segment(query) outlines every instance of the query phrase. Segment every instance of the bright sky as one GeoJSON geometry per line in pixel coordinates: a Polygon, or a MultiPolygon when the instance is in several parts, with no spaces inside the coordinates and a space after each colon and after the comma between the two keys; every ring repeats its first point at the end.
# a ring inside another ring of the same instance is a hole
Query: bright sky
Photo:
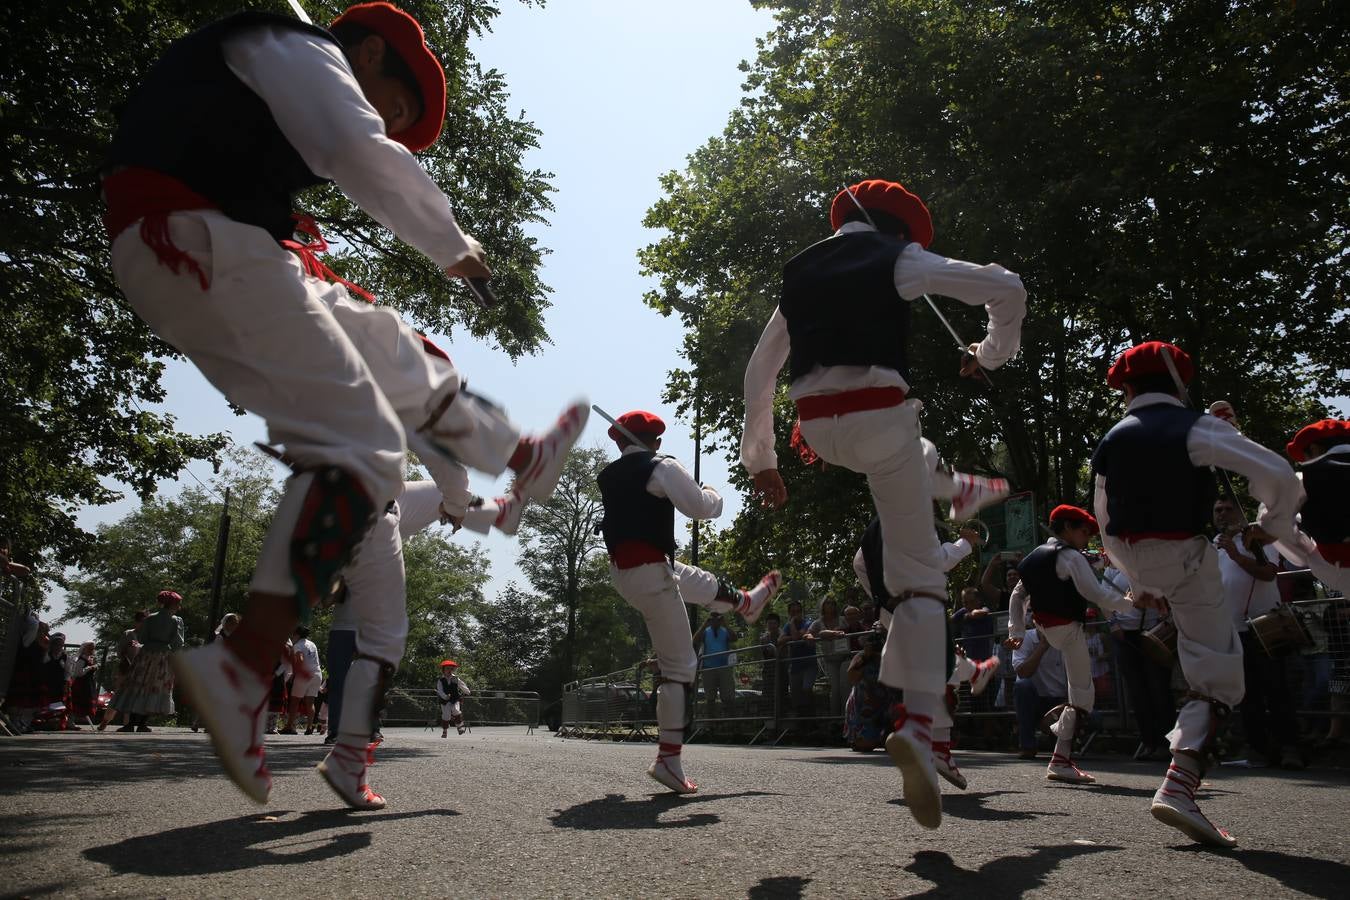
{"type": "MultiPolygon", "coordinates": [[[[681,327],[676,319],[664,319],[640,303],[650,281],[639,276],[635,252],[657,236],[639,226],[644,212],[659,196],[658,175],[684,166],[687,155],[722,129],[741,92],[740,62],[754,55],[754,40],[772,28],[772,15],[755,11],[743,0],[554,0],[541,10],[506,1],[494,30],[473,48],[482,64],[504,72],[511,94],[510,105],[542,129],[541,146],[525,163],[554,173],[556,211],[537,235],[552,254],[545,257],[543,279],[555,290],[545,323],[554,342],[539,355],[512,364],[504,355],[465,337],[443,342],[474,389],[503,404],[528,431],[545,428],[572,397],[583,394],[613,414],[640,407],[659,413],[669,424],[662,448],[692,467],[692,422],[680,422],[659,403],[668,371],[680,365],[681,327]]],[[[168,404],[181,430],[197,434],[226,431],[244,445],[265,436],[260,419],[233,416],[222,397],[187,364],[172,364],[167,374],[168,404]]],[[[489,597],[513,579],[525,583],[517,568],[515,540],[495,534],[483,542],[493,565],[489,597]]],[[[78,521],[86,529],[121,518],[139,505],[133,494],[117,504],[82,510],[78,521]]],[[[721,489],[727,481],[724,461],[704,456],[703,481],[721,489]]],[[[70,643],[93,639],[92,628],[77,620],[62,627],[70,643]]],[[[606,443],[604,422],[594,415],[581,442],[591,445],[606,443]]],[[[501,493],[505,483],[478,479],[473,488],[483,494],[501,493]]],[[[723,522],[732,520],[740,507],[740,498],[727,493],[723,522]]],[[[190,470],[204,482],[211,477],[211,466],[199,463],[190,470]]],[[[54,597],[54,619],[64,613],[64,597],[54,597]]],[[[175,493],[176,482],[163,482],[161,492],[175,493]]]]}

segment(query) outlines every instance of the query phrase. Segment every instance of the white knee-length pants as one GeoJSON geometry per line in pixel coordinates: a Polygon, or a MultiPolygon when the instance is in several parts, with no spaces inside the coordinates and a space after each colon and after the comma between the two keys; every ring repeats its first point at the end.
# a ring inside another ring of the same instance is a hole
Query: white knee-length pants
{"type": "MultiPolygon", "coordinates": [[[[1224,601],[1216,551],[1204,537],[1194,537],[1184,541],[1144,540],[1131,544],[1108,538],[1107,550],[1119,568],[1127,573],[1136,594],[1147,593],[1167,598],[1178,634],[1177,657],[1191,690],[1235,709],[1245,694],[1242,647],[1231,614],[1224,601]]],[[[1174,729],[1168,734],[1171,750],[1198,753],[1206,747],[1211,730],[1211,704],[1193,699],[1182,705],[1174,729]]]]}
{"type": "MultiPolygon", "coordinates": [[[[920,438],[918,401],[908,400],[896,407],[801,421],[801,434],[824,461],[865,474],[882,527],[884,576],[887,589],[893,596],[910,589],[946,598],[946,578],[942,551],[935,531],[932,505],[934,449],[926,449],[920,438]]],[[[919,597],[898,603],[893,613],[882,655],[880,681],[887,686],[931,694],[942,695],[947,679],[945,601],[919,597]]]]}
{"type": "MultiPolygon", "coordinates": [[[[420,427],[447,393],[461,391],[461,378],[449,362],[426,353],[418,336],[394,311],[352,298],[344,286],[306,276],[297,258],[262,229],[240,223],[212,210],[174,213],[168,220],[173,245],[192,256],[209,278],[209,288],[203,291],[194,274],[174,274],[143,241],[135,224],[117,237],[112,248],[112,270],[134,310],[164,340],[188,357],[226,398],[266,420],[269,442],[284,445],[289,456],[306,468],[332,464],[357,478],[379,511],[400,492],[406,437],[420,427]]],[[[461,392],[436,425],[436,444],[463,463],[494,475],[503,472],[520,432],[497,408],[461,392]]],[[[258,558],[252,590],[286,595],[293,592],[288,543],[311,479],[301,476],[289,483],[258,558]]],[[[430,469],[441,466],[434,451],[420,435],[415,443],[430,469]]]]}

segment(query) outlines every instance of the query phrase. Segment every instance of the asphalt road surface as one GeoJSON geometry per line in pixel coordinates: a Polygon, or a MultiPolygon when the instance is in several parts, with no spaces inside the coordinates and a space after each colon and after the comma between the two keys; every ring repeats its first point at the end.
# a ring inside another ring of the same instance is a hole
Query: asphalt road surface
{"type": "Polygon", "coordinates": [[[432,731],[391,728],[370,781],[391,803],[381,812],[345,812],[312,769],[324,753],[313,737],[272,738],[267,753],[277,781],[268,807],[253,806],[219,774],[204,736],[167,729],[148,735],[55,735],[0,739],[0,896],[265,897],[831,897],[946,896],[980,900],[1028,895],[1090,897],[1350,897],[1350,775],[1343,771],[1291,773],[1221,768],[1205,783],[1203,808],[1243,841],[1238,851],[1204,851],[1150,818],[1146,809],[1162,767],[1097,757],[1083,762],[1100,780],[1091,788],[1048,784],[1039,765],[992,753],[957,754],[972,784],[964,794],[944,787],[945,824],[937,832],[920,829],[904,809],[898,776],[882,754],[865,756],[837,750],[696,745],[686,750],[686,769],[702,789],[689,799],[661,793],[645,774],[654,746],[565,740],[517,729],[484,729],[443,741],[432,731]]]}

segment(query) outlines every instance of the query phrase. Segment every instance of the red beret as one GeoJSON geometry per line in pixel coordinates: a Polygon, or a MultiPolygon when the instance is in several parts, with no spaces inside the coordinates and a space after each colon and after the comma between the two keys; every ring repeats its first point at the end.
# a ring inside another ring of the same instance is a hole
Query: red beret
{"type": "Polygon", "coordinates": [[[410,127],[388,137],[406,146],[411,152],[420,152],[435,143],[440,134],[445,116],[447,91],[445,73],[438,59],[426,44],[423,29],[411,15],[387,2],[369,2],[351,6],[331,24],[355,24],[366,28],[383,38],[390,49],[408,65],[419,87],[423,113],[410,127]]]}
{"type": "MultiPolygon", "coordinates": [[[[665,431],[667,425],[657,416],[649,412],[638,410],[625,413],[617,418],[617,422],[622,425],[635,436],[641,438],[647,438],[659,436],[665,431]]],[[[628,443],[627,438],[622,435],[616,427],[611,426],[608,431],[608,436],[617,442],[628,443]]]]}
{"type": "Polygon", "coordinates": [[[1190,384],[1194,374],[1194,367],[1190,357],[1186,352],[1169,343],[1158,341],[1149,341],[1126,350],[1112,365],[1107,374],[1107,385],[1120,390],[1125,382],[1143,376],[1169,373],[1163,358],[1164,350],[1170,352],[1183,384],[1190,384]]]}
{"type": "Polygon", "coordinates": [[[859,203],[868,210],[878,210],[894,216],[906,224],[912,240],[927,248],[933,239],[934,233],[930,212],[921,199],[898,183],[881,180],[865,180],[838,193],[833,200],[830,211],[831,228],[837,230],[858,207],[847,195],[850,189],[859,203]]]}
{"type": "Polygon", "coordinates": [[[166,590],[158,593],[157,598],[158,602],[162,605],[166,605],[170,603],[180,604],[184,601],[181,595],[173,591],[166,590]]]}
{"type": "Polygon", "coordinates": [[[1060,522],[1081,522],[1090,525],[1094,534],[1098,532],[1098,524],[1094,516],[1083,509],[1062,503],[1051,511],[1049,519],[1052,524],[1060,522]]]}
{"type": "Polygon", "coordinates": [[[454,668],[458,667],[458,665],[455,661],[447,659],[442,661],[439,665],[443,668],[449,667],[454,668]]]}
{"type": "Polygon", "coordinates": [[[1286,447],[1286,452],[1290,458],[1300,463],[1305,461],[1309,445],[1316,443],[1331,445],[1339,443],[1350,443],[1350,420],[1338,419],[1324,419],[1306,426],[1299,430],[1286,447]]]}

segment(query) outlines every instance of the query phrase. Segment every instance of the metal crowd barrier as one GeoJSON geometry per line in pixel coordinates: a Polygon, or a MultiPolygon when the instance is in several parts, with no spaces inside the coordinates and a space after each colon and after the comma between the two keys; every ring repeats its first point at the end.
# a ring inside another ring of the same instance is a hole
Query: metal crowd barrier
{"type": "MultiPolygon", "coordinates": [[[[528,735],[539,726],[541,699],[537,692],[484,690],[475,690],[461,701],[461,709],[467,726],[526,726],[528,735]]],[[[439,721],[441,704],[434,690],[416,689],[393,689],[387,695],[382,720],[387,725],[415,725],[431,727],[439,721]]]]}
{"type": "MultiPolygon", "coordinates": [[[[834,638],[734,648],[726,666],[709,666],[702,656],[695,686],[694,722],[689,741],[704,732],[749,734],[750,744],[770,736],[775,744],[794,731],[843,735],[845,705],[851,688],[846,670],[860,642],[871,634],[870,630],[834,638]],[[812,653],[792,657],[793,648],[810,643],[812,653]],[[718,668],[731,670],[729,689],[726,675],[708,675],[718,668]]],[[[620,671],[572,682],[563,688],[560,734],[565,736],[651,739],[656,729],[654,667],[646,662],[620,671]]],[[[1313,640],[1311,646],[1283,658],[1300,717],[1326,715],[1331,687],[1350,678],[1350,599],[1332,597],[1292,603],[1313,640]]],[[[1099,618],[1085,623],[1096,695],[1092,731],[1132,735],[1136,728],[1109,621],[1099,618]]],[[[981,731],[980,720],[1000,720],[1010,727],[1015,715],[1011,690],[1016,676],[1011,663],[1012,651],[1002,645],[1007,635],[1007,612],[993,613],[993,635],[954,639],[959,644],[987,640],[1002,661],[996,677],[981,695],[972,697],[968,683],[957,687],[955,721],[959,730],[981,731]]],[[[1178,664],[1173,666],[1173,686],[1177,697],[1188,690],[1178,664]]]]}

